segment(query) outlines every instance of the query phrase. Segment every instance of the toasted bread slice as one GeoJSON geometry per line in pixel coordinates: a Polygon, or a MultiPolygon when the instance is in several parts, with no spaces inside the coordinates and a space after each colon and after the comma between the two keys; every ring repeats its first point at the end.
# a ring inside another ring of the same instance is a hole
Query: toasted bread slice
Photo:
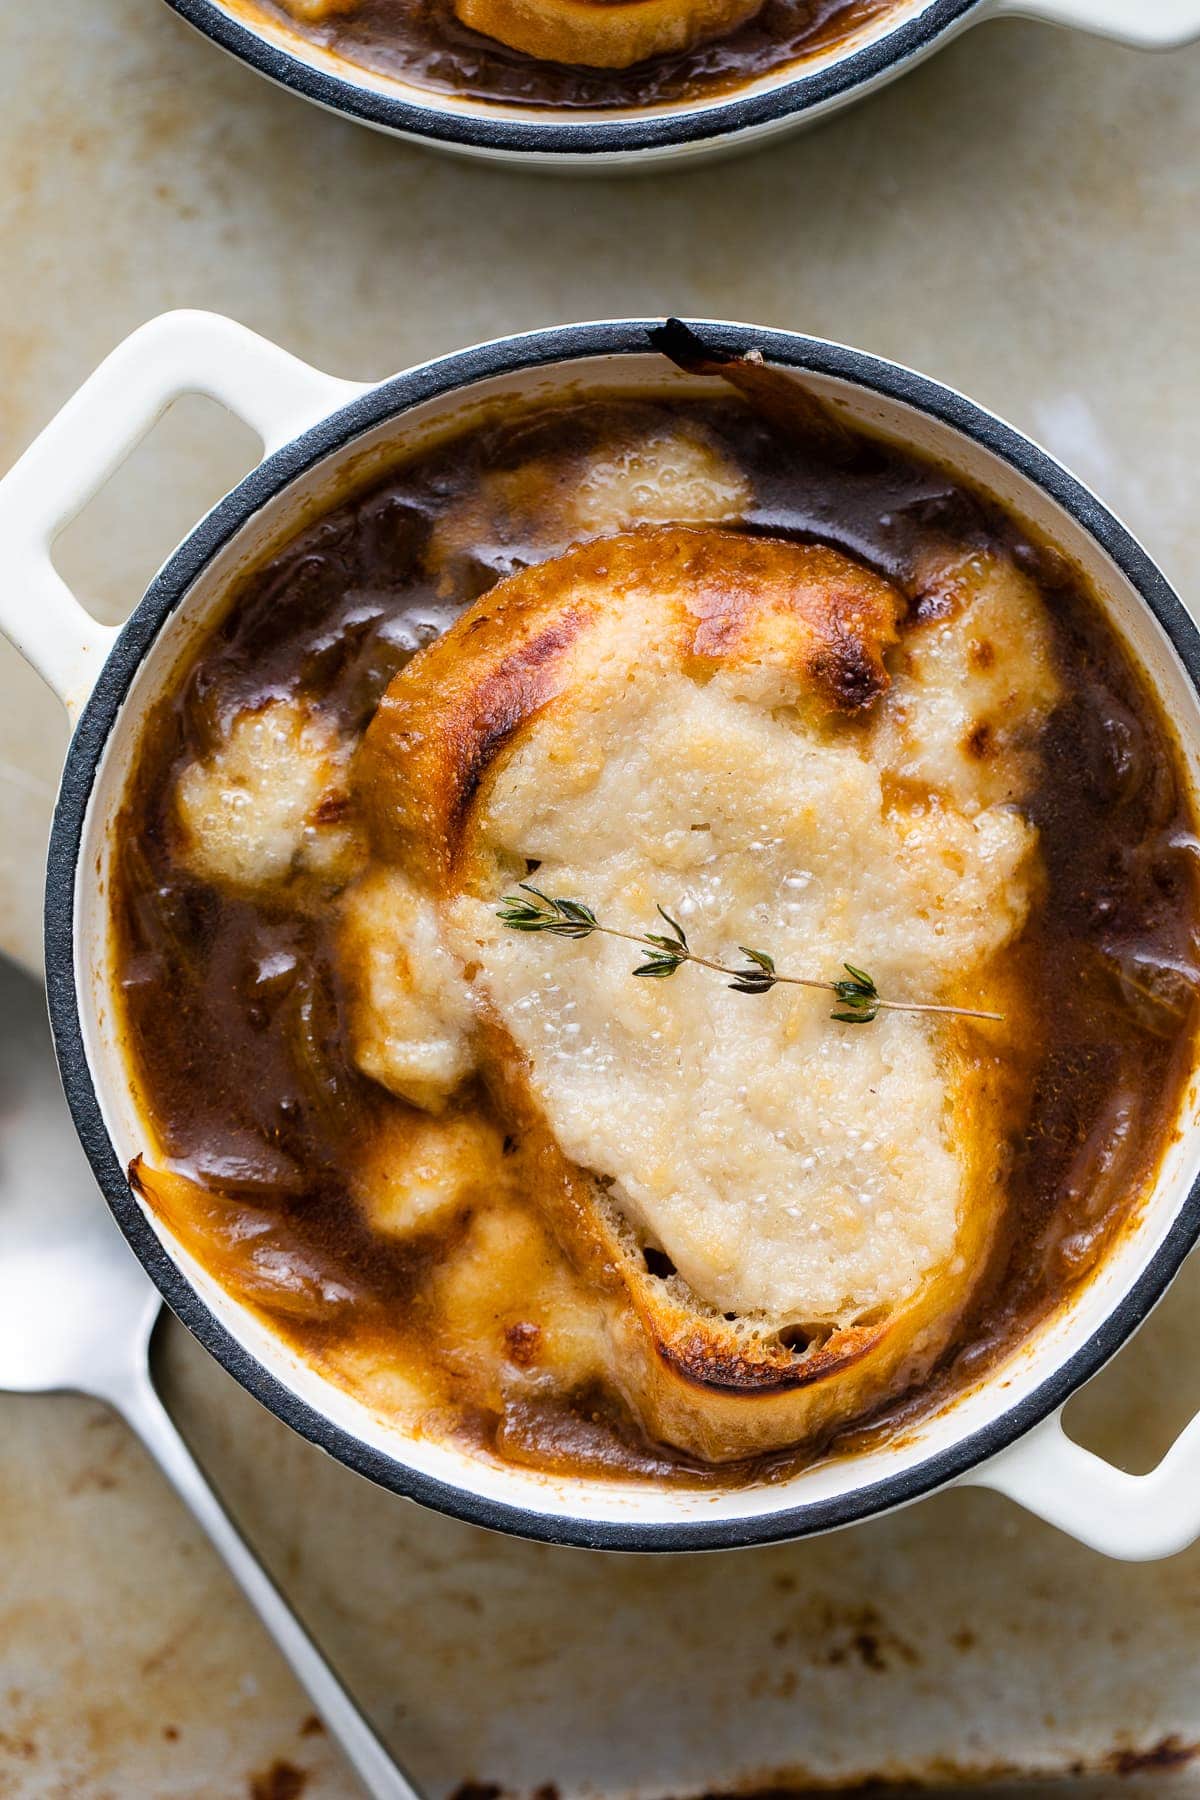
{"type": "Polygon", "coordinates": [[[539,60],[621,70],[655,56],[681,52],[733,30],[760,11],[763,0],[455,0],[455,12],[464,25],[539,60]]]}
{"type": "Polygon", "coordinates": [[[735,994],[714,971],[684,966],[669,980],[632,980],[637,947],[603,935],[580,941],[507,931],[495,909],[517,880],[589,903],[604,924],[634,935],[655,929],[656,903],[683,920],[696,953],[729,964],[744,943],[770,950],[781,970],[830,980],[846,957],[869,968],[886,995],[1004,1007],[997,952],[1022,926],[1037,877],[1036,834],[1013,809],[891,791],[887,663],[905,606],[895,588],[836,552],[707,529],[659,528],[594,542],[501,583],[395,677],[366,736],[355,775],[377,850],[433,908],[472,993],[475,1060],[505,1121],[523,1144],[534,1198],[576,1266],[610,1302],[615,1365],[625,1394],[654,1436],[715,1463],[812,1441],[925,1376],[952,1336],[985,1265],[1003,1197],[997,1148],[1008,1098],[1001,1028],[915,1013],[884,1012],[868,1027],[832,1023],[829,996],[781,985],[764,995],[735,994]]]}

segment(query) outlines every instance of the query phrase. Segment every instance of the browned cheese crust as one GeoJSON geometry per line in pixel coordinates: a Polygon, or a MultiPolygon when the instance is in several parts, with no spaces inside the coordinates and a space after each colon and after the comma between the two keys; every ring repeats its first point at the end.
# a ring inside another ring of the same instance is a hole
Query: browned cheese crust
{"type": "MultiPolygon", "coordinates": [[[[525,872],[501,869],[473,831],[491,781],[528,728],[604,659],[636,656],[647,642],[701,681],[723,663],[766,665],[787,673],[791,705],[850,722],[867,714],[889,683],[883,656],[895,639],[903,601],[893,586],[834,551],[707,530],[668,528],[634,532],[592,544],[519,574],[491,591],[392,681],[358,758],[358,783],[380,856],[399,864],[439,902],[465,892],[490,895],[525,872]]],[[[648,1272],[639,1243],[598,1182],[562,1152],[533,1091],[524,1057],[486,999],[481,999],[476,1054],[494,1103],[520,1139],[529,1191],[583,1277],[608,1298],[617,1382],[653,1435],[715,1463],[820,1438],[901,1383],[922,1377],[962,1311],[963,1291],[930,1279],[904,1308],[885,1319],[842,1328],[796,1352],[771,1333],[744,1329],[648,1272]]],[[[991,1225],[983,1208],[973,1242],[968,1222],[959,1250],[982,1257],[991,1225]]]]}

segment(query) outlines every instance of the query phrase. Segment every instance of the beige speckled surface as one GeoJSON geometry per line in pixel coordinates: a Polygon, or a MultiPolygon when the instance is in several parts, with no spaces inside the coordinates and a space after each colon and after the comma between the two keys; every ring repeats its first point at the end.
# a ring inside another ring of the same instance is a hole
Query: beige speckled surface
{"type": "MultiPolygon", "coordinates": [[[[822,129],[748,161],[636,182],[540,180],[440,161],[315,112],[224,59],[154,0],[0,7],[0,466],[8,463],[114,341],[153,312],[182,303],[226,310],[332,371],[368,377],[493,334],[567,319],[669,310],[730,316],[824,333],[909,362],[968,391],[1050,445],[1125,515],[1186,595],[1200,593],[1194,470],[1200,451],[1200,49],[1155,60],[1047,29],[1011,24],[973,31],[908,80],[822,129]]],[[[163,1335],[171,1401],[277,1574],[432,1793],[474,1777],[525,1792],[553,1780],[568,1794],[687,1793],[757,1779],[1117,1766],[1129,1750],[1200,1741],[1200,1552],[1156,1568],[1109,1566],[987,1495],[949,1495],[896,1519],[807,1546],[685,1561],[588,1557],[494,1540],[377,1493],[277,1427],[174,1327],[163,1335]]],[[[0,1793],[7,1800],[104,1800],[140,1796],[241,1800],[273,1762],[302,1772],[304,1800],[352,1794],[325,1739],[302,1728],[308,1710],[203,1544],[120,1427],[90,1404],[68,1399],[0,1399],[0,1793]]],[[[62,565],[108,616],[119,616],[173,540],[250,459],[248,437],[196,402],[178,410],[62,545],[62,565]]],[[[0,648],[0,945],[35,956],[40,847],[64,733],[55,702],[0,648]]],[[[1089,1437],[1145,1466],[1200,1397],[1194,1268],[1138,1341],[1077,1405],[1089,1437]]],[[[0,1029],[33,1031],[34,1007],[8,998],[0,1029]]],[[[1131,1791],[1130,1778],[1102,1772],[1088,1792],[1131,1791]]]]}

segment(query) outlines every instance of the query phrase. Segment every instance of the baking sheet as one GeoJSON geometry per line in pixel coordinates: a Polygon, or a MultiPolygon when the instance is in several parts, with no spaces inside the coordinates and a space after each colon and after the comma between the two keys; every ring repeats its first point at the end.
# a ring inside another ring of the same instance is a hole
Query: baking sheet
{"type": "MultiPolygon", "coordinates": [[[[62,0],[0,9],[0,465],[6,465],[120,335],[167,305],[224,309],[332,371],[365,378],[500,332],[586,317],[675,311],[743,318],[835,336],[912,364],[975,395],[1048,444],[1113,503],[1187,594],[1197,590],[1200,351],[1200,50],[1155,59],[1030,25],[981,27],[879,98],[768,154],[684,175],[576,184],[443,162],[328,117],[267,86],[195,37],[157,0],[62,0]]],[[[681,1797],[749,1788],[1049,1775],[1088,1795],[1200,1789],[1200,1552],[1143,1569],[1105,1563],[986,1493],[948,1494],[889,1520],[805,1545],[702,1558],[635,1559],[520,1545],[438,1518],[375,1490],[290,1436],[172,1325],[159,1346],[169,1401],[278,1577],[431,1796],[474,1783],[520,1795],[681,1797]]],[[[90,1402],[0,1397],[0,1795],[7,1799],[347,1800],[354,1790],[304,1702],[205,1545],[121,1427],[90,1402]]],[[[120,617],[187,523],[249,464],[251,441],[209,406],[179,406],[60,546],[61,565],[105,617],[120,617]]],[[[36,959],[41,847],[65,731],[53,698],[0,646],[0,948],[36,959]]],[[[1087,1442],[1142,1469],[1200,1400],[1200,1267],[1191,1267],[1133,1346],[1076,1403],[1072,1419],[1087,1442]]],[[[37,995],[0,975],[0,1031],[32,1046],[0,1093],[0,1206],[6,1167],[70,1125],[55,1096],[37,995]]]]}

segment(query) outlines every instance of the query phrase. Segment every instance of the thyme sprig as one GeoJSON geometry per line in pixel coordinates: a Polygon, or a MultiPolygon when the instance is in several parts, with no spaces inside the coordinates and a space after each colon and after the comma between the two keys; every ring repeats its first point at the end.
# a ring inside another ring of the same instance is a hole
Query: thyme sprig
{"type": "Polygon", "coordinates": [[[779,972],[769,953],[743,945],[737,946],[746,962],[734,967],[692,951],[683,927],[659,905],[656,909],[667,928],[667,932],[630,933],[602,924],[584,901],[549,896],[531,883],[521,882],[518,893],[504,896],[495,916],[510,929],[522,932],[542,932],[579,941],[597,933],[643,946],[651,954],[631,971],[635,977],[661,979],[673,976],[684,963],[691,963],[728,977],[730,990],[749,995],[765,994],[781,983],[833,993],[838,1003],[829,1016],[839,1023],[859,1025],[873,1022],[881,1010],[911,1011],[1001,1021],[1003,1014],[950,1005],[883,999],[872,976],[848,961],[842,965],[847,974],[833,981],[779,972]]]}

